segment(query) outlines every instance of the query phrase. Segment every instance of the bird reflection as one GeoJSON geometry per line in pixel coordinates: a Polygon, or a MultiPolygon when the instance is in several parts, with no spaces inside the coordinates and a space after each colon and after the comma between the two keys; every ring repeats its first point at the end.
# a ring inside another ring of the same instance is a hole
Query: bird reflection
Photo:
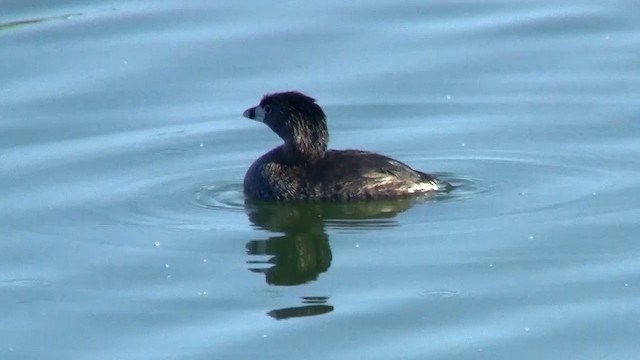
{"type": "MultiPolygon", "coordinates": [[[[267,260],[249,261],[251,271],[264,274],[266,282],[271,285],[288,286],[300,285],[317,279],[319,275],[329,269],[332,259],[332,253],[329,242],[329,237],[325,230],[327,226],[346,228],[373,228],[395,226],[394,216],[412,206],[416,200],[404,199],[386,201],[341,203],[311,203],[307,202],[281,203],[247,202],[245,208],[251,223],[261,229],[280,234],[261,240],[251,240],[245,246],[249,255],[265,255],[272,256],[267,260]]],[[[325,314],[333,310],[332,306],[326,304],[327,298],[320,302],[305,301],[303,306],[271,310],[268,315],[278,319],[325,314]]]]}
{"type": "Polygon", "coordinates": [[[333,306],[327,305],[306,305],[302,306],[294,307],[287,308],[275,309],[269,312],[268,315],[278,320],[290,319],[291,318],[313,316],[322,315],[333,311],[333,306]]]}
{"type": "Polygon", "coordinates": [[[266,268],[262,267],[249,269],[254,272],[265,273],[266,283],[284,286],[302,284],[316,279],[320,273],[327,271],[331,263],[332,257],[328,236],[325,232],[322,219],[316,209],[305,204],[256,204],[247,208],[250,220],[255,225],[261,228],[275,232],[284,233],[284,235],[272,236],[265,240],[254,240],[247,243],[246,247],[249,255],[269,255],[273,256],[267,261],[256,261],[251,263],[273,266],[266,268]]]}
{"type": "Polygon", "coordinates": [[[251,264],[273,265],[269,267],[252,268],[249,270],[265,274],[266,282],[273,285],[289,286],[302,284],[317,279],[318,275],[328,270],[332,259],[332,254],[329,243],[329,237],[325,231],[325,225],[330,224],[341,227],[381,227],[394,226],[396,222],[380,220],[390,219],[399,213],[409,208],[413,202],[409,199],[379,202],[329,203],[248,203],[246,208],[250,221],[256,226],[262,229],[285,234],[270,237],[264,240],[254,240],[247,243],[246,247],[249,255],[272,255],[268,261],[252,261],[251,264]]]}

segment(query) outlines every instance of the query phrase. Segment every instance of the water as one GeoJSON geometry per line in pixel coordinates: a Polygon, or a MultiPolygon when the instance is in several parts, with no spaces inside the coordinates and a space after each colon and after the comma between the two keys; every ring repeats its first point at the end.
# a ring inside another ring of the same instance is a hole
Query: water
{"type": "Polygon", "coordinates": [[[636,238],[640,228],[640,124],[640,20],[634,1],[506,2],[409,2],[239,3],[228,1],[31,2],[3,0],[0,16],[0,271],[0,357],[4,359],[143,359],[172,358],[442,359],[513,358],[630,359],[640,351],[640,246],[636,238]],[[266,92],[297,89],[317,98],[328,114],[332,148],[359,148],[385,153],[454,183],[456,190],[429,199],[342,205],[245,205],[241,190],[243,174],[254,159],[280,142],[267,128],[239,116],[266,92]]]}

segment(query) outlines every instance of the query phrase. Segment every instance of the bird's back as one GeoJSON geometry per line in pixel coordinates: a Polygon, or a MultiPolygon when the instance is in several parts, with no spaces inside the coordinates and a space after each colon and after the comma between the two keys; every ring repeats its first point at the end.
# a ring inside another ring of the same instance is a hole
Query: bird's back
{"type": "Polygon", "coordinates": [[[245,178],[245,192],[249,197],[265,199],[294,200],[341,200],[384,199],[414,196],[436,190],[438,186],[434,178],[424,173],[412,169],[404,163],[376,153],[356,150],[328,150],[324,157],[313,163],[306,162],[290,164],[280,160],[278,149],[274,149],[256,161],[249,170],[245,178]]]}

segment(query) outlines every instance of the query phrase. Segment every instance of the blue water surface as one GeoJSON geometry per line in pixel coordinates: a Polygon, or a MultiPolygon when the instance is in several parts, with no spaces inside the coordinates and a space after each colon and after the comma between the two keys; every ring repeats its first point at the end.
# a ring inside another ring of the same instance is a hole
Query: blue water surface
{"type": "Polygon", "coordinates": [[[640,14],[636,1],[329,1],[322,2],[148,1],[2,1],[0,20],[0,359],[633,359],[640,353],[640,116],[640,14]],[[241,189],[244,172],[257,157],[281,142],[267,127],[240,117],[243,110],[256,104],[264,93],[296,89],[315,97],[328,114],[332,148],[355,148],[381,152],[455,184],[453,192],[419,200],[345,204],[245,204],[241,189]]]}

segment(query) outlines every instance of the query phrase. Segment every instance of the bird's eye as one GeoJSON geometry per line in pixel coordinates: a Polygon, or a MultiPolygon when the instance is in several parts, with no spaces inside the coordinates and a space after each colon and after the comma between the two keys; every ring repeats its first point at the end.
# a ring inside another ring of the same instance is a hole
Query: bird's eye
{"type": "Polygon", "coordinates": [[[263,110],[264,108],[265,113],[268,114],[271,112],[271,108],[270,105],[264,105],[263,110]]]}

